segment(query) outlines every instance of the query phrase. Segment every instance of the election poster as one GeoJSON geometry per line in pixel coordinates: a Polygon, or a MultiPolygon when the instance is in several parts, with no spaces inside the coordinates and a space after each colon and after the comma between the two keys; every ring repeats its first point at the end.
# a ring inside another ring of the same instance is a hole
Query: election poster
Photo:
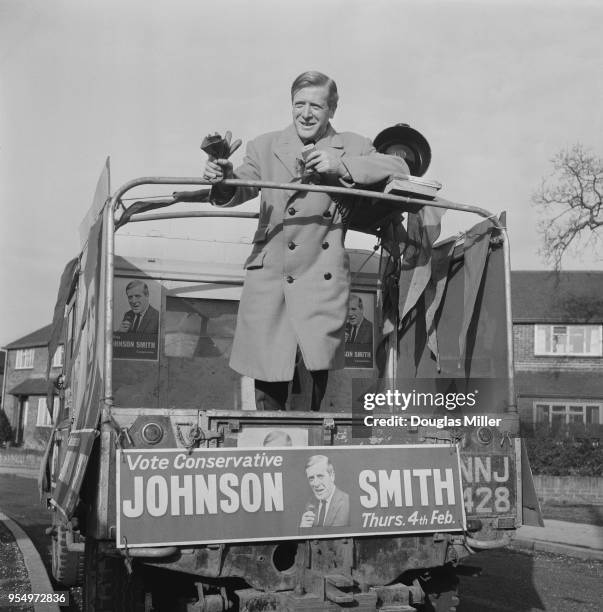
{"type": "Polygon", "coordinates": [[[113,359],[158,360],[159,337],[161,302],[161,286],[158,282],[146,278],[116,277],[114,281],[114,309],[113,334],[113,359]]]}
{"type": "Polygon", "coordinates": [[[293,447],[308,446],[308,429],[303,427],[272,426],[268,427],[246,427],[237,434],[237,445],[239,448],[246,447],[276,447],[289,446],[293,447]]]}
{"type": "Polygon", "coordinates": [[[345,368],[374,368],[374,347],[375,297],[373,293],[352,291],[348,303],[348,310],[345,328],[345,368]]]}
{"type": "Polygon", "coordinates": [[[117,452],[117,545],[131,547],[380,535],[407,534],[462,531],[466,529],[458,447],[450,445],[405,445],[374,448],[367,446],[295,448],[288,446],[274,447],[199,449],[189,452],[178,449],[126,449],[117,452]]]}

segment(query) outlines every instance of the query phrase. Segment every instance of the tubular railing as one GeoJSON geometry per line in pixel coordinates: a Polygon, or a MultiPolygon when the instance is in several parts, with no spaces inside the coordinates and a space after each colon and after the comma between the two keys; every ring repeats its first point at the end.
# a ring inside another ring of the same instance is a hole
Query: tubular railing
{"type": "MultiPolygon", "coordinates": [[[[127,222],[131,222],[192,217],[215,217],[256,218],[259,214],[252,212],[239,212],[226,208],[210,211],[177,211],[150,214],[144,211],[128,216],[122,198],[130,190],[145,185],[194,185],[211,186],[209,182],[197,177],[142,177],[128,182],[121,186],[110,199],[104,210],[105,244],[106,248],[104,368],[104,396],[107,409],[112,405],[112,356],[113,315],[114,231],[127,222]],[[120,208],[125,223],[115,218],[120,208]]],[[[513,377],[513,341],[511,307],[510,270],[510,258],[507,231],[496,215],[480,207],[455,203],[439,197],[433,200],[416,198],[361,189],[308,184],[228,179],[219,183],[223,186],[286,190],[300,192],[319,192],[335,195],[361,197],[373,201],[383,201],[391,203],[393,209],[398,209],[402,212],[418,206],[428,206],[471,213],[490,220],[500,232],[503,244],[505,280],[505,300],[507,323],[507,356],[508,390],[507,412],[516,414],[517,410],[513,377]]],[[[179,202],[208,202],[209,189],[195,192],[177,192],[170,197],[144,199],[148,209],[168,207],[179,202]]]]}

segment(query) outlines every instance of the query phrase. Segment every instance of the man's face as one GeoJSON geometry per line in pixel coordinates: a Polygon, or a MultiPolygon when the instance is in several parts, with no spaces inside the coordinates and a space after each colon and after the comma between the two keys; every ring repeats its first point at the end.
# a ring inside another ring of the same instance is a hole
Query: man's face
{"type": "Polygon", "coordinates": [[[135,314],[139,314],[143,313],[146,309],[149,303],[149,296],[145,294],[144,288],[140,285],[136,285],[126,291],[126,293],[130,307],[135,314]]]}
{"type": "Polygon", "coordinates": [[[351,299],[348,305],[348,323],[353,326],[357,326],[362,322],[363,318],[363,309],[357,299],[351,299]]]}
{"type": "Polygon", "coordinates": [[[297,91],[294,95],[292,102],[292,109],[293,121],[298,135],[303,142],[319,140],[326,132],[329,121],[334,116],[334,110],[330,109],[328,105],[328,86],[311,86],[297,91]]]}
{"type": "Polygon", "coordinates": [[[328,469],[328,465],[326,461],[322,461],[313,465],[306,469],[306,473],[309,484],[315,496],[319,500],[327,500],[335,488],[335,483],[334,472],[328,469]]]}

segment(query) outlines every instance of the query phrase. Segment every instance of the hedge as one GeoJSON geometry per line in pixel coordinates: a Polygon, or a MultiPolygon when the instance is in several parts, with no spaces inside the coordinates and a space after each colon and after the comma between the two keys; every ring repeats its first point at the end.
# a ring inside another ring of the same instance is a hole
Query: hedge
{"type": "Polygon", "coordinates": [[[13,435],[9,420],[4,411],[5,410],[0,409],[0,444],[12,441],[13,435]]]}
{"type": "Polygon", "coordinates": [[[530,435],[524,437],[531,466],[533,473],[537,475],[566,476],[603,476],[603,447],[598,440],[584,437],[574,437],[565,427],[555,433],[548,428],[539,428],[530,435]]]}

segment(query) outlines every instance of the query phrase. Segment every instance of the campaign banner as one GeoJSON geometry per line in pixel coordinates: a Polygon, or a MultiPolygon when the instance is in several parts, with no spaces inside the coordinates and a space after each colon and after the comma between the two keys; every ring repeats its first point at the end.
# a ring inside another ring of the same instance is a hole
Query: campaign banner
{"type": "Polygon", "coordinates": [[[413,445],[379,446],[364,445],[340,447],[276,447],[197,449],[190,452],[180,449],[126,449],[117,452],[117,546],[122,547],[260,541],[461,531],[466,529],[458,447],[450,445],[413,445]]]}
{"type": "Polygon", "coordinates": [[[114,293],[115,311],[113,337],[113,359],[148,360],[158,360],[161,300],[161,285],[156,281],[144,278],[114,277],[114,293]]]}
{"type": "Polygon", "coordinates": [[[348,303],[348,310],[345,328],[345,368],[371,369],[374,367],[374,324],[376,311],[375,306],[375,296],[372,292],[351,292],[348,303]]]}

